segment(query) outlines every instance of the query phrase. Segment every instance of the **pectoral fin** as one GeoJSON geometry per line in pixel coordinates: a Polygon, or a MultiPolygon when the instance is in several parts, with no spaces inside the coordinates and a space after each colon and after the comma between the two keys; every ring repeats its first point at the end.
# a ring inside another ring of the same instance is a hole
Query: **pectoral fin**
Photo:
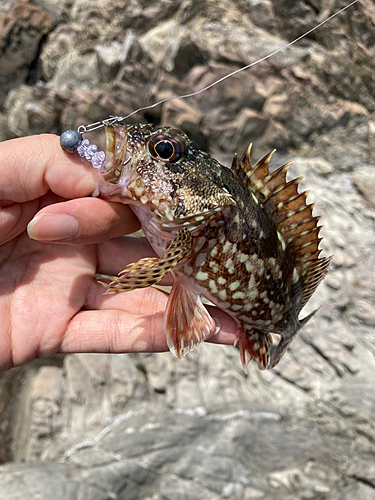
{"type": "Polygon", "coordinates": [[[215,219],[220,220],[221,216],[221,213],[226,206],[235,205],[235,202],[230,195],[223,193],[225,198],[221,205],[213,207],[208,210],[194,213],[174,219],[169,219],[162,215],[157,211],[155,212],[157,216],[157,223],[162,229],[174,230],[179,227],[184,226],[184,228],[191,230],[200,230],[210,222],[215,219]]]}
{"type": "Polygon", "coordinates": [[[164,317],[163,326],[163,330],[167,338],[167,343],[171,352],[179,359],[210,336],[214,334],[219,328],[202,303],[198,294],[176,279],[171,291],[164,317]]]}
{"type": "Polygon", "coordinates": [[[107,293],[115,293],[148,287],[158,282],[182,260],[189,255],[192,249],[194,240],[187,229],[184,228],[178,232],[175,238],[173,239],[166,252],[160,259],[154,258],[145,258],[129,265],[120,273],[118,277],[102,275],[96,275],[102,279],[112,280],[109,284],[102,283],[107,289],[107,293]]]}

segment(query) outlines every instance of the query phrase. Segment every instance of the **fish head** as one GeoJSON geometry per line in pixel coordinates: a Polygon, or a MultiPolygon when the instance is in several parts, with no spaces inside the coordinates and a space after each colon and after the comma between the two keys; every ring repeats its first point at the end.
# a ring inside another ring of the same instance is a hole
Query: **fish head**
{"type": "Polygon", "coordinates": [[[100,171],[100,182],[93,195],[138,206],[145,210],[156,212],[163,221],[189,224],[185,218],[200,217],[206,213],[216,213],[226,206],[235,204],[228,191],[222,185],[220,178],[222,166],[208,154],[193,147],[189,138],[184,132],[170,127],[157,127],[143,124],[127,125],[117,124],[106,127],[106,156],[100,171]]]}

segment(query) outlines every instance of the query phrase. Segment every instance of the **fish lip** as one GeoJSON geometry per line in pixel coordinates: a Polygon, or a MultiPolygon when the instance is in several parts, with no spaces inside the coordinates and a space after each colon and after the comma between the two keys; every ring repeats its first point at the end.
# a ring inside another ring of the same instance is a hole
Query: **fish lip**
{"type": "Polygon", "coordinates": [[[119,124],[112,124],[105,127],[106,137],[106,146],[105,159],[100,170],[100,174],[104,180],[110,183],[115,184],[119,183],[123,170],[124,165],[127,165],[132,159],[131,151],[128,146],[128,131],[126,125],[119,124]]]}

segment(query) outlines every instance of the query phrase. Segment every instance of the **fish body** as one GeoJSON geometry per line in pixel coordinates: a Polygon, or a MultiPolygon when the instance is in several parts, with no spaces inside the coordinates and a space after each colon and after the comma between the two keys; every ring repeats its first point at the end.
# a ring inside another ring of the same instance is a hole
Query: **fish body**
{"type": "Polygon", "coordinates": [[[275,366],[302,324],[298,317],[300,311],[328,271],[331,258],[319,258],[319,218],[312,215],[313,205],[306,203],[307,192],[298,193],[299,178],[286,182],[286,173],[291,164],[284,165],[270,174],[269,164],[273,151],[252,167],[250,161],[251,145],[238,162],[236,154],[230,169],[225,167],[206,153],[196,149],[184,132],[171,128],[139,124],[133,125],[114,124],[106,128],[107,139],[106,158],[100,172],[100,182],[93,195],[129,204],[141,222],[143,231],[159,258],[143,259],[130,265],[107,285],[108,293],[115,293],[154,285],[170,271],[175,279],[165,312],[163,327],[170,350],[179,358],[220,329],[219,325],[213,320],[200,300],[201,295],[234,318],[238,326],[235,343],[239,345],[243,368],[254,357],[262,369],[275,366]],[[273,345],[272,333],[280,334],[281,338],[279,345],[273,345]]]}

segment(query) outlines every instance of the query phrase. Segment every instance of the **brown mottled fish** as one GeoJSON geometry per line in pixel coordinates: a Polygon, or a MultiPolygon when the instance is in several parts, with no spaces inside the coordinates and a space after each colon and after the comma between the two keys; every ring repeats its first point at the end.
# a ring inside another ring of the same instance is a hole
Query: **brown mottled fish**
{"type": "Polygon", "coordinates": [[[130,265],[116,277],[101,277],[112,280],[106,291],[114,293],[155,285],[170,271],[175,279],[165,313],[163,327],[170,350],[179,358],[217,331],[218,327],[200,300],[201,295],[233,317],[238,325],[235,343],[239,346],[243,368],[254,357],[261,368],[271,368],[277,364],[300,327],[310,316],[300,321],[298,315],[328,271],[331,258],[320,258],[318,217],[312,216],[313,204],[306,204],[307,192],[298,193],[300,178],[287,182],[286,176],[290,163],[269,173],[269,163],[274,150],[252,167],[250,161],[250,146],[238,162],[235,154],[231,168],[227,168],[204,152],[193,147],[188,137],[181,131],[167,127],[154,128],[150,125],[114,125],[106,127],[107,142],[106,158],[100,172],[101,178],[94,195],[129,204],[141,222],[143,231],[159,258],[146,258],[130,265]],[[279,334],[282,338],[278,345],[273,345],[272,333],[279,334]]]}

